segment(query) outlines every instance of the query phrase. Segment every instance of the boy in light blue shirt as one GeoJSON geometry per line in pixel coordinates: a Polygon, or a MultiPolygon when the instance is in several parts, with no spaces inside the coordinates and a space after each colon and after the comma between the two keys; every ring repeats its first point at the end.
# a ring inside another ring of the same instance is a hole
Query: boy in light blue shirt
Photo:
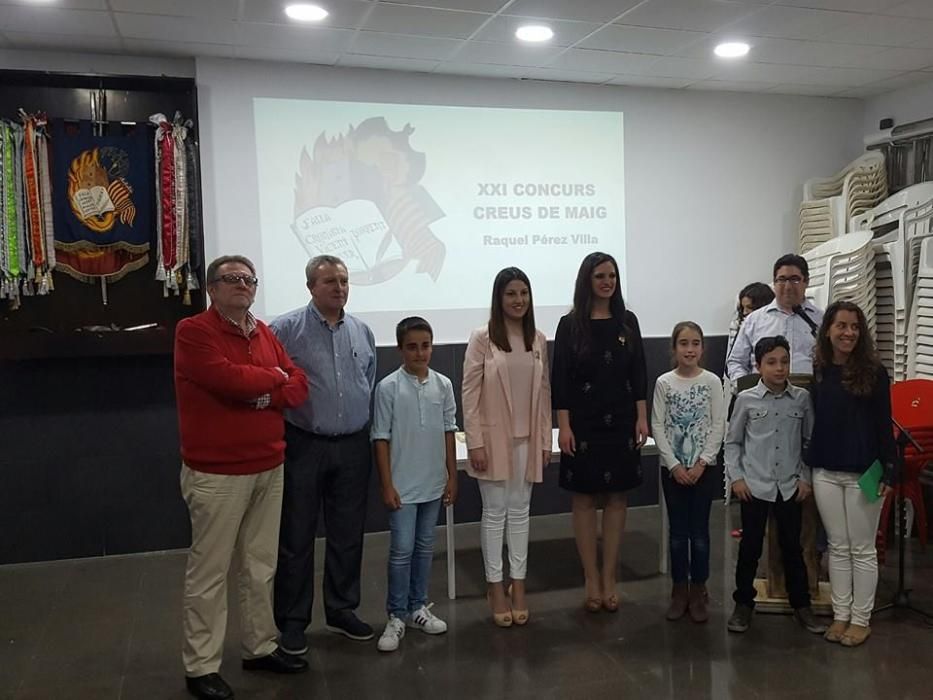
{"type": "Polygon", "coordinates": [[[387,601],[388,622],[377,644],[380,651],[396,651],[408,625],[430,634],[443,634],[448,625],[433,614],[428,603],[428,587],[433,557],[434,532],[441,504],[450,505],[455,501],[457,489],[456,457],[454,435],[456,429],[456,404],[451,380],[429,368],[433,345],[433,331],[428,322],[419,316],[402,319],[395,330],[403,365],[384,379],[375,388],[374,413],[371,434],[382,487],[383,501],[389,510],[390,542],[387,601]]]}

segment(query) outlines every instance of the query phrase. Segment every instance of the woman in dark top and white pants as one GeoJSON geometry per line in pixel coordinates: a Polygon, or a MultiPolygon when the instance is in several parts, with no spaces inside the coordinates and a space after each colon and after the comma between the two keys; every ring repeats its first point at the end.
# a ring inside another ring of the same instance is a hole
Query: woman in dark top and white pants
{"type": "Polygon", "coordinates": [[[895,445],[891,422],[890,381],[886,371],[877,358],[864,313],[852,302],[838,301],[826,310],[814,352],[815,382],[811,390],[815,411],[815,420],[807,461],[813,469],[813,492],[828,537],[830,560],[829,568],[834,621],[825,635],[826,640],[849,646],[859,646],[871,634],[869,625],[878,578],[876,535],[881,508],[892,482],[895,445]],[[877,460],[884,466],[884,477],[878,487],[878,499],[870,502],[858,484],[859,477],[877,460]]]}

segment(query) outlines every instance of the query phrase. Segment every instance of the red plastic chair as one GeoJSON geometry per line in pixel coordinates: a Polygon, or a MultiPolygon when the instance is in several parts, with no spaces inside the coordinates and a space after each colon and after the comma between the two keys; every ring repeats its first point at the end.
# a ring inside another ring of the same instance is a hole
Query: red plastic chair
{"type": "Polygon", "coordinates": [[[921,547],[925,549],[928,535],[928,527],[922,487],[919,481],[919,476],[925,465],[933,460],[933,380],[914,379],[897,383],[891,386],[892,414],[899,424],[910,431],[913,438],[925,450],[920,454],[911,444],[906,447],[903,480],[886,499],[883,505],[876,542],[879,561],[883,563],[885,559],[887,528],[896,495],[901,492],[913,504],[921,547]]]}

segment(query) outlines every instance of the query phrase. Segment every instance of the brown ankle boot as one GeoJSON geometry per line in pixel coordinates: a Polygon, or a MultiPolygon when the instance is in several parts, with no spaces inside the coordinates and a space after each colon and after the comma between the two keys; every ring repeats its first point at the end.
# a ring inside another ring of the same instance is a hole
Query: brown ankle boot
{"type": "Polygon", "coordinates": [[[705,622],[709,619],[708,604],[708,593],[705,584],[691,584],[689,591],[689,613],[692,620],[697,623],[701,623],[705,622]]]}
{"type": "Polygon", "coordinates": [[[672,621],[680,619],[687,612],[688,606],[688,595],[689,587],[687,583],[675,583],[673,586],[670,604],[666,614],[666,619],[672,621]]]}

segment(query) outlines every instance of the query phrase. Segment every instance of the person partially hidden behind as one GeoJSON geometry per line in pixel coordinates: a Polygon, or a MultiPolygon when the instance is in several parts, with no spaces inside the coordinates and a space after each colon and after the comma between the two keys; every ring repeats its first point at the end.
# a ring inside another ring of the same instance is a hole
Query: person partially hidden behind
{"type": "Polygon", "coordinates": [[[727,624],[730,632],[746,632],[750,626],[754,609],[756,592],[754,581],[762,549],[769,512],[774,512],[785,571],[789,602],[794,610],[794,617],[809,633],[822,634],[828,629],[814,615],[811,609],[808,578],[800,544],[802,504],[812,493],[810,469],[802,459],[811,434],[813,419],[810,397],[806,390],[793,386],[788,380],[790,364],[790,345],[783,335],[759,339],[754,349],[757,370],[761,377],[757,385],[740,393],[735,404],[725,445],[725,462],[727,478],[735,495],[741,502],[741,519],[743,531],[735,574],[734,611],[727,624]]]}
{"type": "Polygon", "coordinates": [[[190,513],[192,536],[185,577],[183,609],[184,644],[183,653],[187,689],[196,697],[212,700],[233,698],[233,691],[219,675],[227,621],[227,575],[235,556],[238,563],[243,665],[244,670],[295,673],[308,670],[307,661],[283,653],[277,644],[272,599],[283,493],[284,429],[283,408],[300,405],[308,394],[305,372],[297,368],[268,328],[250,313],[258,282],[253,263],[243,256],[223,256],[207,267],[206,277],[211,306],[204,312],[178,322],[175,339],[175,378],[182,458],[181,491],[190,513]]]}
{"type": "MultiPolygon", "coordinates": [[[[740,290],[736,307],[736,314],[730,323],[725,359],[727,363],[734,344],[745,320],[753,312],[773,302],[775,298],[774,292],[769,285],[759,282],[755,282],[747,285],[740,290]]],[[[728,364],[726,364],[723,381],[726,400],[730,401],[735,393],[733,386],[733,380],[728,373],[728,364]]]]}

